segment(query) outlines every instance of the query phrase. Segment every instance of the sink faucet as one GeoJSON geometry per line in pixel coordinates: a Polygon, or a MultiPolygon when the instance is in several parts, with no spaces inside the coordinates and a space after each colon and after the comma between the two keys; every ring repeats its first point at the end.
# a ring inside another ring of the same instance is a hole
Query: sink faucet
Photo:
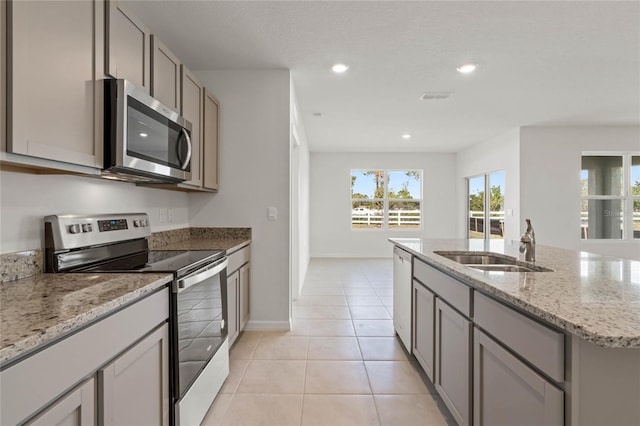
{"type": "Polygon", "coordinates": [[[525,232],[521,235],[519,253],[524,253],[525,261],[535,262],[535,233],[531,223],[530,219],[526,219],[527,228],[525,232]]]}

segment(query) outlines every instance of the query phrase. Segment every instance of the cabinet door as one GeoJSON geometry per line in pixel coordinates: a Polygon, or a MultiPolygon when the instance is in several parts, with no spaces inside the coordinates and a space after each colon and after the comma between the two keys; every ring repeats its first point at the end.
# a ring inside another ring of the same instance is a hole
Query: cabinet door
{"type": "MultiPolygon", "coordinates": [[[[2,30],[0,33],[0,151],[6,152],[7,148],[6,143],[6,104],[7,100],[6,87],[7,78],[6,65],[6,31],[2,30]]],[[[6,1],[0,1],[0,22],[3,28],[6,28],[6,1]]]]}
{"type": "Polygon", "coordinates": [[[169,400],[168,325],[165,323],[127,351],[110,364],[98,371],[98,375],[103,395],[101,424],[110,425],[169,425],[169,400]]]}
{"type": "Polygon", "coordinates": [[[32,420],[26,423],[27,425],[38,426],[85,426],[96,425],[95,382],[94,378],[91,378],[54,403],[42,413],[32,420]]]}
{"type": "Polygon", "coordinates": [[[474,329],[474,425],[510,425],[533,426],[544,425],[551,426],[564,424],[564,393],[508,352],[492,339],[479,330],[474,329]]]}
{"type": "Polygon", "coordinates": [[[105,73],[113,77],[128,80],[137,86],[149,92],[150,80],[150,30],[130,12],[125,9],[118,0],[107,0],[106,27],[106,64],[105,73]]]}
{"type": "Polygon", "coordinates": [[[203,98],[203,87],[194,75],[183,65],[181,67],[181,115],[192,124],[191,140],[192,146],[191,169],[192,180],[183,183],[190,185],[200,187],[202,186],[201,151],[202,120],[203,98]]]}
{"type": "Polygon", "coordinates": [[[204,94],[203,156],[203,173],[204,177],[203,186],[208,189],[219,190],[218,154],[219,150],[219,102],[214,96],[205,89],[204,94]]]}
{"type": "Polygon", "coordinates": [[[431,381],[435,381],[434,357],[435,349],[435,295],[424,286],[415,280],[413,282],[413,322],[412,326],[413,334],[413,353],[416,358],[431,381]]]}
{"type": "Polygon", "coordinates": [[[411,313],[412,277],[412,256],[408,253],[394,246],[393,277],[393,322],[394,328],[407,351],[411,352],[412,347],[411,342],[411,313]]]}
{"type": "Polygon", "coordinates": [[[102,167],[102,94],[97,79],[96,70],[102,68],[104,23],[104,3],[99,0],[89,1],[17,1],[6,3],[9,33],[8,56],[8,72],[10,79],[7,85],[7,152],[92,167],[102,167]]]}
{"type": "Polygon", "coordinates": [[[240,283],[239,288],[239,316],[240,320],[239,331],[243,330],[246,324],[250,317],[250,268],[248,263],[240,267],[239,274],[239,279],[240,283]]]}
{"type": "Polygon", "coordinates": [[[181,62],[155,35],[151,35],[151,44],[152,48],[151,53],[152,57],[151,78],[151,95],[156,99],[166,106],[176,111],[180,111],[180,72],[181,62]]]}
{"type": "Polygon", "coordinates": [[[240,276],[239,269],[227,277],[227,317],[229,345],[231,346],[238,336],[239,334],[238,304],[239,286],[239,280],[240,276]]]}
{"type": "Polygon", "coordinates": [[[435,382],[437,390],[458,424],[464,426],[471,424],[471,379],[470,375],[472,354],[471,349],[471,333],[472,327],[470,321],[438,298],[436,298],[436,363],[435,382]]]}

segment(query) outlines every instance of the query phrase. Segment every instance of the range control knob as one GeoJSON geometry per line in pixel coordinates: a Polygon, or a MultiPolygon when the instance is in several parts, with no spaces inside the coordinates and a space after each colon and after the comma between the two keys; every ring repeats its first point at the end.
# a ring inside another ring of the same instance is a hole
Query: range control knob
{"type": "Polygon", "coordinates": [[[89,223],[84,223],[86,224],[82,224],[82,232],[92,232],[92,225],[89,223]]]}
{"type": "Polygon", "coordinates": [[[141,225],[141,221],[139,220],[133,220],[133,223],[134,227],[140,227],[141,225]]]}
{"type": "Polygon", "coordinates": [[[68,229],[71,234],[76,234],[81,232],[81,229],[80,224],[72,224],[71,226],[70,224],[68,229]]]}

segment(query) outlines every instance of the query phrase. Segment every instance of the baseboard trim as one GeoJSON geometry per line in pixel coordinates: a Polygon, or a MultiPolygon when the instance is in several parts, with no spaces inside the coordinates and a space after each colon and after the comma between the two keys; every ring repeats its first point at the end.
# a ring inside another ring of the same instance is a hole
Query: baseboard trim
{"type": "Polygon", "coordinates": [[[273,330],[287,331],[291,329],[291,325],[290,321],[264,321],[250,320],[245,324],[244,330],[256,331],[273,330]]]}

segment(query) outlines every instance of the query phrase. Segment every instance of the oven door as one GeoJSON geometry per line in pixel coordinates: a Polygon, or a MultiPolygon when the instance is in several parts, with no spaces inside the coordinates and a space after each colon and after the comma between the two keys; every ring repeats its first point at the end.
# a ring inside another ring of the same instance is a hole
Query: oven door
{"type": "Polygon", "coordinates": [[[179,400],[184,397],[197,380],[200,374],[225,341],[227,336],[227,320],[226,273],[227,261],[226,257],[193,272],[184,277],[176,279],[173,284],[171,322],[172,328],[173,380],[174,400],[179,400]]]}

